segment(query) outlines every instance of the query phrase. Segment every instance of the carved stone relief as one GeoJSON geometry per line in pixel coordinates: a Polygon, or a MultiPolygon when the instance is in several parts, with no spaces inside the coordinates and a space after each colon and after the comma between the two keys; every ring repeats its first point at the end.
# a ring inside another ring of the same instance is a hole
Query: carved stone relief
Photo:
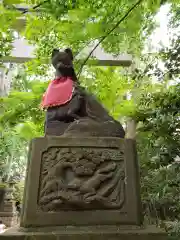
{"type": "Polygon", "coordinates": [[[38,207],[40,211],[47,212],[51,212],[65,210],[77,210],[100,209],[121,209],[125,202],[125,182],[124,159],[124,153],[118,149],[96,148],[70,148],[50,147],[42,154],[41,167],[41,173],[39,187],[38,207]]]}

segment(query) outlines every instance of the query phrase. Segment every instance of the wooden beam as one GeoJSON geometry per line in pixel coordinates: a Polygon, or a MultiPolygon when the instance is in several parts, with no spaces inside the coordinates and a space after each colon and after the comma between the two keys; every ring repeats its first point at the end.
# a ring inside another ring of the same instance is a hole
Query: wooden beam
{"type": "MultiPolygon", "coordinates": [[[[127,67],[131,65],[132,63],[132,56],[127,54],[123,54],[118,56],[113,56],[109,54],[103,52],[102,48],[97,48],[88,62],[89,65],[106,66],[122,66],[127,67]]],[[[13,45],[13,49],[10,55],[2,58],[1,61],[4,62],[20,63],[24,63],[31,60],[35,58],[33,52],[35,49],[33,46],[29,45],[27,40],[22,39],[18,39],[14,41],[13,45]]],[[[84,59],[86,55],[87,56],[90,50],[89,48],[85,49],[83,53],[78,55],[75,60],[84,59]]],[[[47,63],[48,65],[49,61],[47,58],[47,63]]]]}

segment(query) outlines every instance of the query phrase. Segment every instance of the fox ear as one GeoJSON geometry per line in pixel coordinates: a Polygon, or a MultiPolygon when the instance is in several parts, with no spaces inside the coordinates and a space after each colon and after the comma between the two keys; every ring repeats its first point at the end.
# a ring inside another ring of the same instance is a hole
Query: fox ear
{"type": "Polygon", "coordinates": [[[73,54],[71,49],[69,48],[68,48],[64,50],[70,57],[73,62],[73,54]]]}
{"type": "Polygon", "coordinates": [[[58,52],[59,54],[59,50],[57,49],[53,49],[52,54],[52,59],[58,52]]]}

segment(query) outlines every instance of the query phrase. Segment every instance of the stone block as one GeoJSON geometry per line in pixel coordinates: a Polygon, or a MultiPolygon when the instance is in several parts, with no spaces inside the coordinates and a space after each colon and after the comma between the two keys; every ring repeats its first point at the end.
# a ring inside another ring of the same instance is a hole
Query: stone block
{"type": "Polygon", "coordinates": [[[106,225],[119,225],[123,224],[140,225],[142,221],[140,198],[138,167],[136,152],[135,142],[129,139],[111,138],[101,138],[93,137],[89,138],[58,137],[53,137],[35,138],[31,143],[29,151],[29,157],[26,180],[23,209],[21,219],[21,227],[61,226],[106,225]]]}
{"type": "Polygon", "coordinates": [[[0,212],[0,218],[7,227],[11,227],[17,225],[18,218],[14,203],[13,201],[5,201],[4,200],[3,205],[0,212]]]}
{"type": "Polygon", "coordinates": [[[30,229],[27,231],[22,230],[24,229],[13,228],[0,235],[0,240],[167,240],[168,238],[167,234],[164,231],[153,226],[143,227],[128,226],[124,227],[112,226],[92,226],[84,227],[77,226],[75,227],[71,226],[66,227],[51,228],[37,229],[39,228],[34,229],[30,229]]]}
{"type": "Polygon", "coordinates": [[[17,225],[18,223],[18,217],[16,213],[8,212],[0,212],[0,218],[2,221],[6,226],[7,227],[13,227],[17,225]]]}
{"type": "Polygon", "coordinates": [[[58,136],[62,135],[67,128],[70,124],[71,123],[67,123],[61,122],[61,123],[60,125],[59,121],[56,121],[49,123],[46,129],[44,130],[46,131],[45,134],[47,135],[51,135],[58,136]]]}
{"type": "Polygon", "coordinates": [[[13,201],[6,201],[4,202],[3,211],[6,212],[15,212],[16,210],[15,205],[13,201]]]}

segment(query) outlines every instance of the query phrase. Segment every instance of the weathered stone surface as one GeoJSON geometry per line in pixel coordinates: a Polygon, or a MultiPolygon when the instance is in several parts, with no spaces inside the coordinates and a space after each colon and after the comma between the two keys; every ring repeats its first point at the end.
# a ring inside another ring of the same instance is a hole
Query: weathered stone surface
{"type": "Polygon", "coordinates": [[[29,162],[27,170],[27,175],[24,200],[24,207],[21,220],[21,226],[25,227],[42,226],[81,225],[126,224],[141,224],[142,221],[140,203],[138,168],[134,141],[125,139],[115,138],[97,138],[93,137],[89,138],[55,137],[48,137],[34,139],[31,144],[29,162]]]}
{"type": "Polygon", "coordinates": [[[11,227],[17,225],[18,221],[18,217],[16,212],[15,209],[14,202],[12,201],[7,202],[5,201],[3,205],[3,209],[0,212],[0,218],[7,227],[11,227]]]}
{"type": "Polygon", "coordinates": [[[8,191],[6,191],[6,192],[3,203],[1,204],[0,213],[0,218],[7,227],[11,227],[17,225],[18,220],[17,213],[15,207],[14,201],[10,198],[12,198],[11,195],[12,189],[8,189],[8,191]]]}
{"type": "Polygon", "coordinates": [[[70,227],[65,227],[38,229],[33,230],[33,229],[23,232],[23,229],[11,229],[6,232],[0,236],[1,240],[40,240],[167,240],[167,235],[164,231],[153,226],[146,227],[135,227],[129,226],[125,227],[111,226],[98,226],[94,227],[90,226],[86,227],[79,227],[81,226],[76,227],[68,226],[70,227]]]}
{"type": "Polygon", "coordinates": [[[98,120],[98,121],[87,117],[85,118],[81,118],[71,123],[64,132],[64,136],[74,136],[79,137],[77,136],[84,137],[111,137],[124,138],[125,133],[124,130],[119,122],[114,120],[102,120],[104,121],[98,120]]]}
{"type": "Polygon", "coordinates": [[[0,212],[0,218],[2,221],[6,226],[6,227],[10,227],[14,226],[13,227],[17,225],[18,223],[18,218],[17,214],[13,213],[10,213],[0,212]]]}
{"type": "Polygon", "coordinates": [[[65,148],[59,147],[51,147],[44,152],[42,156],[41,168],[40,185],[38,201],[38,206],[43,212],[67,210],[98,209],[120,209],[125,202],[125,184],[124,159],[124,153],[114,149],[94,148],[78,148],[74,149],[74,147],[65,148]]]}

